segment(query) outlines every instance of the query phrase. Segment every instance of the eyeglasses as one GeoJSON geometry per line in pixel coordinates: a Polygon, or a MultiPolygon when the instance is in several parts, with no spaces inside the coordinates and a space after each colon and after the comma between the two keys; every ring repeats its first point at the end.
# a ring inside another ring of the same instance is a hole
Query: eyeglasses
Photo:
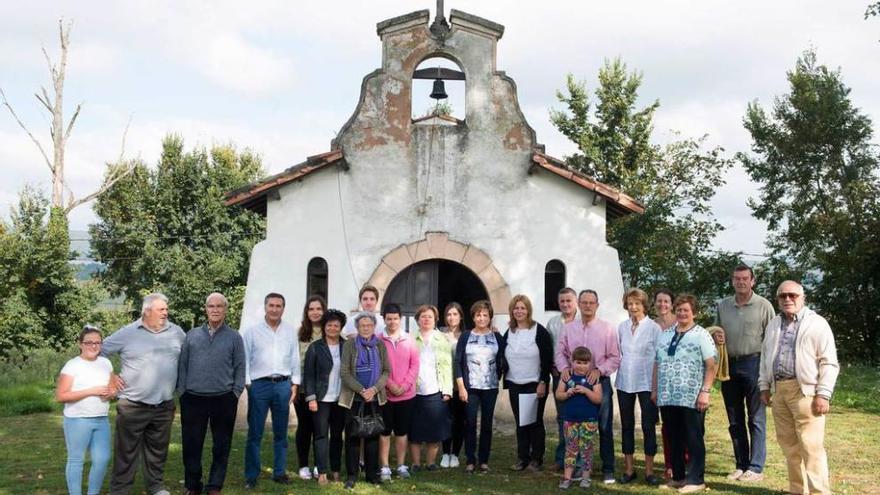
{"type": "Polygon", "coordinates": [[[797,300],[801,295],[802,294],[794,293],[780,293],[776,295],[779,300],[787,300],[785,299],[797,300]]]}
{"type": "Polygon", "coordinates": [[[81,342],[81,344],[87,346],[96,347],[102,345],[102,342],[100,341],[83,341],[85,342],[81,342]]]}

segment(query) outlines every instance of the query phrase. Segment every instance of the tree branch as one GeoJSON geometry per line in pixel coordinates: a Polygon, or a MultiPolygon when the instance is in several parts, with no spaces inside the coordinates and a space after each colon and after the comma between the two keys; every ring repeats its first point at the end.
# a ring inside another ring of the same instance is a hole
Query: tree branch
{"type": "Polygon", "coordinates": [[[50,98],[45,88],[41,86],[42,97],[40,94],[36,93],[34,95],[46,108],[51,114],[53,111],[53,107],[50,102],[50,98]]]}
{"type": "MultiPolygon", "coordinates": [[[[72,192],[67,206],[64,211],[66,215],[75,208],[96,198],[111,188],[119,181],[131,173],[135,169],[131,164],[125,164],[125,166],[116,170],[106,178],[103,184],[95,191],[79,199],[74,199],[72,192]]],[[[124,163],[125,147],[128,133],[132,119],[130,115],[122,136],[120,153],[116,163],[119,166],[124,163]]]]}
{"type": "Polygon", "coordinates": [[[37,147],[50,170],[54,175],[54,168],[52,163],[42,145],[32,133],[25,125],[18,116],[8,101],[5,94],[1,88],[0,91],[0,97],[2,97],[2,104],[7,108],[18,124],[28,135],[37,147]]]}
{"type": "Polygon", "coordinates": [[[80,112],[82,107],[82,103],[78,103],[72,117],[68,124],[66,131],[65,132],[64,139],[66,142],[70,135],[75,122],[80,112]]]}

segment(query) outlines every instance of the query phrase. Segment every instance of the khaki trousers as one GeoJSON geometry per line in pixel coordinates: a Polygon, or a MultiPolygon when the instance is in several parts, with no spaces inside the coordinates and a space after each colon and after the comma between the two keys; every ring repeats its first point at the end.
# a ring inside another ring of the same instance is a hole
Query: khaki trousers
{"type": "Polygon", "coordinates": [[[772,402],[772,408],[777,440],[786,458],[789,482],[789,491],[794,494],[831,494],[828,465],[824,442],[825,416],[814,416],[811,409],[813,397],[805,396],[796,380],[776,381],[776,392],[772,402]]]}

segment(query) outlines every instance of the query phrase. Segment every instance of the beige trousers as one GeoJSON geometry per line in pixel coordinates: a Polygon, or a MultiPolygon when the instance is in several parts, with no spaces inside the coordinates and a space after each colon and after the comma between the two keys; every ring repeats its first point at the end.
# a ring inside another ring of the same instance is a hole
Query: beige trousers
{"type": "Polygon", "coordinates": [[[772,401],[772,408],[777,440],[786,458],[789,482],[789,491],[794,494],[831,494],[828,465],[824,442],[825,416],[814,416],[811,407],[813,397],[805,396],[796,380],[776,381],[776,392],[772,401]]]}

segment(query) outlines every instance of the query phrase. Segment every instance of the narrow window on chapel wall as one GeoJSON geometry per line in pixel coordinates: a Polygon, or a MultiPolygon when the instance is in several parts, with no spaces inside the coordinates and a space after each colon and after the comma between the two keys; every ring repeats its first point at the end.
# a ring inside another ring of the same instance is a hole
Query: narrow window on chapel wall
{"type": "Polygon", "coordinates": [[[328,265],[325,259],[316,256],[309,261],[307,269],[307,288],[306,292],[307,296],[316,295],[321,295],[326,302],[328,295],[328,265]]]}
{"type": "Polygon", "coordinates": [[[566,271],[565,266],[560,260],[554,259],[547,262],[545,267],[544,282],[544,288],[545,300],[544,309],[547,311],[559,311],[558,300],[558,292],[566,286],[566,271]]]}

